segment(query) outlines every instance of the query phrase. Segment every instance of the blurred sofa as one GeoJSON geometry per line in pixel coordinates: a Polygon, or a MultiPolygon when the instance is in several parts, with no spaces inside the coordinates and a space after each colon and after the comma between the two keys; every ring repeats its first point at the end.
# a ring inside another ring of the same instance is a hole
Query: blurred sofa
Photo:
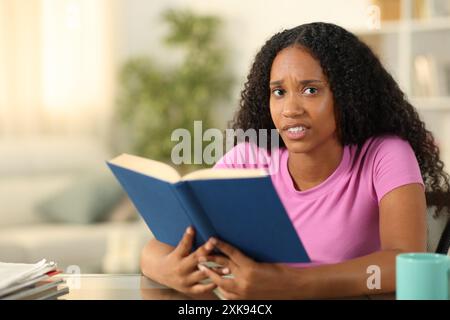
{"type": "Polygon", "coordinates": [[[152,235],[107,168],[105,162],[110,156],[103,149],[101,143],[88,139],[46,138],[48,139],[16,139],[12,141],[0,141],[0,149],[2,153],[0,160],[0,262],[34,263],[43,258],[56,261],[62,270],[71,272],[94,273],[130,273],[139,272],[139,257],[141,249],[152,235]]]}

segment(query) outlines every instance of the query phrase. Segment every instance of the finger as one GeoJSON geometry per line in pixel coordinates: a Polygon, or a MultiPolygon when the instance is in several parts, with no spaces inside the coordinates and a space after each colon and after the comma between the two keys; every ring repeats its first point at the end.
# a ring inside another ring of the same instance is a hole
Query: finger
{"type": "Polygon", "coordinates": [[[200,264],[198,266],[199,270],[204,272],[211,280],[214,283],[219,287],[220,287],[227,291],[234,292],[236,287],[235,280],[233,279],[226,279],[216,273],[205,266],[204,266],[200,264]]]}
{"type": "Polygon", "coordinates": [[[219,297],[222,299],[222,298],[226,300],[239,300],[239,296],[237,294],[230,292],[227,291],[220,287],[217,288],[219,289],[217,289],[219,297]]]}
{"type": "Polygon", "coordinates": [[[230,269],[227,267],[211,265],[210,263],[204,262],[199,262],[199,264],[203,265],[220,276],[230,274],[230,269]]]}
{"type": "Polygon", "coordinates": [[[211,270],[219,275],[227,275],[231,273],[231,272],[230,268],[226,267],[213,267],[209,269],[211,269],[211,270]]]}
{"type": "MultiPolygon", "coordinates": [[[[181,260],[180,265],[180,272],[185,275],[188,276],[193,273],[198,271],[198,264],[201,263],[201,264],[206,263],[206,260],[205,260],[201,258],[191,258],[190,256],[181,260]]],[[[230,272],[229,268],[225,268],[228,270],[222,270],[225,269],[219,266],[206,266],[208,267],[214,272],[218,273],[216,274],[222,275],[229,274],[230,272]]]]}
{"type": "Polygon", "coordinates": [[[193,270],[197,270],[197,266],[199,257],[204,256],[211,254],[212,250],[214,250],[214,245],[210,242],[212,241],[207,241],[206,243],[201,246],[195,251],[181,261],[180,267],[183,272],[188,273],[192,272],[193,270]]]}
{"type": "Polygon", "coordinates": [[[211,239],[207,241],[195,251],[196,255],[199,256],[205,256],[210,254],[214,249],[214,245],[213,240],[212,242],[211,239]]]}
{"type": "Polygon", "coordinates": [[[209,262],[213,262],[224,267],[228,267],[235,264],[230,260],[230,259],[224,256],[215,255],[211,255],[207,256],[198,258],[199,262],[204,262],[208,261],[209,262]]]}
{"type": "Polygon", "coordinates": [[[201,257],[198,259],[199,263],[209,262],[213,262],[221,266],[221,268],[218,268],[220,273],[225,274],[233,273],[237,268],[237,265],[229,259],[225,257],[216,255],[209,255],[211,256],[201,257]]]}
{"type": "Polygon", "coordinates": [[[218,286],[214,283],[211,283],[207,284],[198,284],[191,287],[190,291],[193,294],[201,294],[209,292],[215,289],[218,286]]]}
{"type": "Polygon", "coordinates": [[[229,244],[219,240],[215,238],[211,238],[210,240],[214,245],[217,248],[230,258],[236,265],[240,265],[247,264],[252,262],[252,260],[250,259],[242,253],[237,249],[229,244]]]}
{"type": "Polygon", "coordinates": [[[186,230],[182,238],[173,252],[181,256],[186,256],[190,254],[192,246],[195,233],[194,229],[190,226],[186,229],[186,230]]]}
{"type": "Polygon", "coordinates": [[[202,256],[206,256],[210,254],[214,249],[214,245],[210,242],[212,241],[207,241],[206,243],[201,246],[190,255],[189,256],[186,262],[188,264],[186,268],[195,268],[198,262],[198,258],[202,256]]]}
{"type": "Polygon", "coordinates": [[[203,280],[208,279],[208,277],[205,273],[200,270],[197,270],[187,276],[186,277],[186,286],[192,286],[199,283],[199,282],[203,280]]]}

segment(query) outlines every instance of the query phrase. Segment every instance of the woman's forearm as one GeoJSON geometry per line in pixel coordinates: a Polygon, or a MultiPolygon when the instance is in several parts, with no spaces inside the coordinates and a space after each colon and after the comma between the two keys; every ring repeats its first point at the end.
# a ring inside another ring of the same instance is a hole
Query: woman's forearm
{"type": "Polygon", "coordinates": [[[284,271],[284,275],[286,279],[290,279],[291,286],[286,292],[286,298],[300,299],[309,298],[315,299],[326,298],[333,298],[368,295],[393,292],[395,291],[395,263],[396,255],[402,252],[399,250],[385,250],[337,264],[320,266],[307,268],[298,268],[286,267],[284,271]],[[377,278],[375,277],[379,277],[379,283],[377,278]]]}
{"type": "Polygon", "coordinates": [[[146,244],[141,253],[140,265],[142,273],[147,277],[152,279],[163,284],[165,284],[160,281],[164,281],[159,277],[159,268],[160,262],[162,258],[170,253],[174,248],[170,246],[160,242],[155,239],[152,239],[146,244]]]}

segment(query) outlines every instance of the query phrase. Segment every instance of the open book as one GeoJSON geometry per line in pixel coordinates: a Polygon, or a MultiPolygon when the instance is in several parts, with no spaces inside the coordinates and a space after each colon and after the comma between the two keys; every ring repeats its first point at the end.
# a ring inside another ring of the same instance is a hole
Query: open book
{"type": "Polygon", "coordinates": [[[271,178],[264,169],[205,169],[196,171],[181,177],[175,169],[164,163],[131,155],[123,154],[107,163],[157,240],[173,246],[177,245],[188,226],[193,226],[196,231],[194,250],[213,236],[231,244],[256,261],[265,262],[310,262],[309,258],[272,184],[271,178]]]}

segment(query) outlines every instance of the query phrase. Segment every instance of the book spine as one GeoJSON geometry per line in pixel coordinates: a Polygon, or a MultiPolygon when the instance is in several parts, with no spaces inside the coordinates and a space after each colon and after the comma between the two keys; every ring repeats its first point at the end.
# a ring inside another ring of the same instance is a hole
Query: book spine
{"type": "Polygon", "coordinates": [[[189,184],[183,181],[175,184],[174,186],[176,191],[175,193],[183,207],[189,218],[194,223],[193,227],[195,228],[196,234],[196,238],[195,242],[194,247],[197,248],[207,241],[210,237],[217,236],[215,229],[206,214],[189,186],[189,184]]]}

